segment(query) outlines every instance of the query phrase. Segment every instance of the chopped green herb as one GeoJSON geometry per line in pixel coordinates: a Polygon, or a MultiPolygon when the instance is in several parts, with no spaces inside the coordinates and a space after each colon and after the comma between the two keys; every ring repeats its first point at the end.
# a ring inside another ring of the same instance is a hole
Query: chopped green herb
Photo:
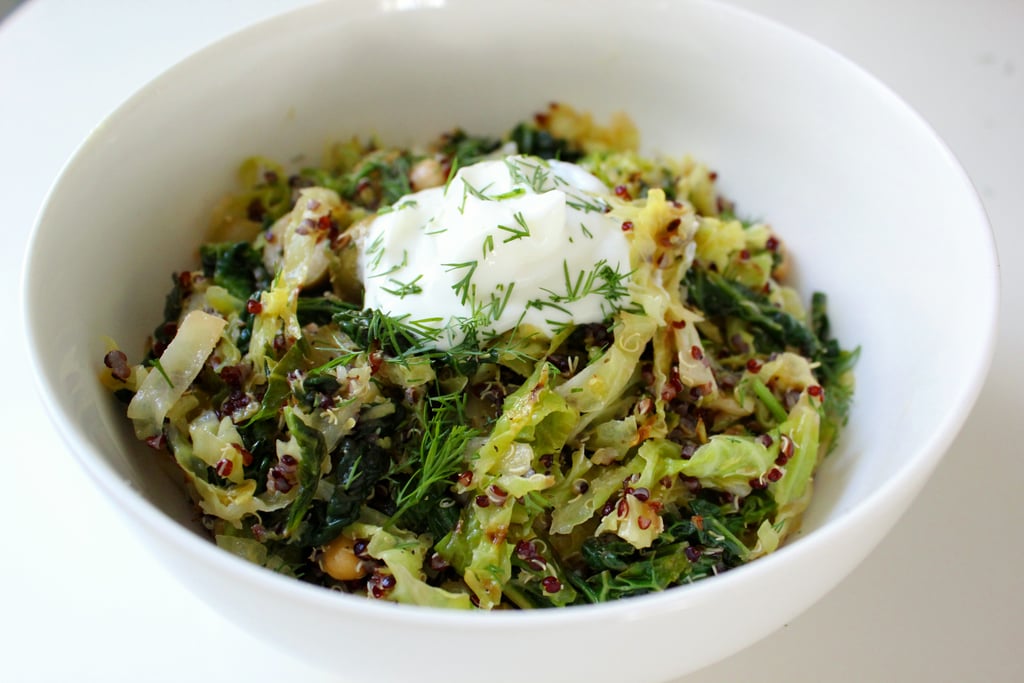
{"type": "Polygon", "coordinates": [[[513,213],[513,217],[519,227],[518,228],[501,225],[497,226],[499,230],[510,233],[510,236],[504,239],[502,243],[507,243],[516,240],[530,237],[530,229],[521,211],[513,213]]]}
{"type": "Polygon", "coordinates": [[[459,281],[453,286],[453,290],[459,295],[461,299],[460,303],[464,304],[472,298],[475,290],[471,283],[471,279],[478,266],[478,261],[474,260],[460,263],[445,263],[441,265],[445,267],[450,271],[455,270],[465,269],[465,273],[459,281]]]}
{"type": "Polygon", "coordinates": [[[397,297],[402,298],[406,296],[423,293],[422,287],[416,284],[422,279],[423,275],[420,274],[410,281],[406,283],[401,282],[393,278],[389,278],[389,282],[394,283],[395,288],[382,288],[382,290],[397,297]]]}

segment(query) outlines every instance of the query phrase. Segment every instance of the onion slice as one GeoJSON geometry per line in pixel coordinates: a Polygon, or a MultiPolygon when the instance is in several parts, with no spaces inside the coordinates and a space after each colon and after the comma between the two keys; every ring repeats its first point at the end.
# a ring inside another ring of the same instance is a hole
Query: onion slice
{"type": "Polygon", "coordinates": [[[219,340],[226,323],[224,319],[195,309],[181,321],[177,333],[160,358],[158,367],[148,373],[129,405],[127,415],[133,422],[137,436],[141,439],[150,438],[161,433],[165,416],[196,378],[219,340]]]}

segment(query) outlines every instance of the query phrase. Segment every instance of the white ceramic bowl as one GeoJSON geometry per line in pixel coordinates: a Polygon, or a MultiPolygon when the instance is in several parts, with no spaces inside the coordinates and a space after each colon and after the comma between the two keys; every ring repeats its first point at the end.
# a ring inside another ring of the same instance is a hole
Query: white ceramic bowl
{"type": "Polygon", "coordinates": [[[25,280],[26,323],[45,402],[71,450],[140,536],[180,579],[224,613],[305,658],[362,680],[391,681],[659,681],[707,665],[765,636],[812,604],[846,575],[885,534],[914,497],[965,419],[984,379],[993,345],[997,296],[996,258],[985,216],[964,172],[929,127],[892,93],[843,58],[792,31],[742,12],[705,2],[398,2],[318,3],[244,31],[196,54],[143,89],[96,130],[65,169],[42,213],[32,241],[25,280]],[[133,440],[120,408],[95,380],[108,334],[136,353],[158,319],[171,272],[193,264],[212,204],[232,187],[238,161],[255,153],[287,161],[301,153],[315,161],[327,141],[375,132],[395,143],[422,141],[456,124],[478,132],[499,133],[553,99],[605,116],[620,108],[636,119],[646,149],[693,155],[710,163],[742,212],[770,219],[795,255],[800,287],[829,292],[835,330],[846,345],[862,345],[855,406],[839,449],[823,464],[803,535],[773,555],[698,584],[606,605],[526,613],[458,613],[380,604],[299,583],[246,563],[216,548],[197,531],[176,483],[155,465],[153,454],[133,440]]]}

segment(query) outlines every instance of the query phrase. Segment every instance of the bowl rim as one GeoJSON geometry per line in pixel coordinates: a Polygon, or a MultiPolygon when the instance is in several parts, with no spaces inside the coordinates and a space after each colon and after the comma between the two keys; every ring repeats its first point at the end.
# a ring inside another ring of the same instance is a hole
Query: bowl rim
{"type": "MultiPolygon", "coordinates": [[[[993,231],[977,191],[954,154],[925,118],[876,77],[834,49],[789,26],[746,9],[712,0],[685,0],[700,13],[713,12],[747,24],[821,56],[895,109],[924,134],[932,147],[941,154],[948,171],[962,189],[978,227],[976,238],[984,236],[986,256],[992,263],[987,281],[976,286],[984,290],[987,324],[974,335],[976,353],[964,374],[970,381],[962,385],[929,439],[919,445],[913,457],[872,493],[813,532],[796,539],[771,554],[707,580],[654,593],[599,604],[574,606],[568,609],[463,611],[389,603],[383,606],[364,597],[333,591],[287,577],[245,561],[183,527],[154,505],[112,469],[100,453],[63,414],[56,385],[39,353],[40,326],[33,303],[37,245],[47,228],[50,210],[64,183],[102,144],[103,137],[140,102],[158,96],[168,82],[183,78],[211,60],[223,59],[261,36],[309,21],[339,4],[347,4],[360,18],[392,11],[431,11],[437,9],[431,2],[388,8],[382,3],[347,3],[342,0],[304,5],[248,25],[197,50],[154,77],[115,108],[88,135],[65,162],[38,210],[23,259],[20,297],[22,316],[36,388],[48,415],[75,459],[97,486],[149,533],[163,537],[179,552],[214,569],[235,575],[249,585],[337,614],[352,613],[361,618],[435,626],[527,631],[539,625],[568,625],[599,617],[608,620],[630,620],[640,613],[675,611],[710,601],[761,574],[770,574],[778,566],[818,552],[818,547],[851,533],[874,508],[914,491],[847,571],[851,571],[888,532],[930,475],[962,427],[985,382],[995,350],[1000,292],[998,255],[993,231]]],[[[440,9],[472,7],[472,0],[451,0],[440,9]]],[[[668,6],[655,0],[644,0],[652,12],[668,6]]],[[[571,0],[582,6],[586,0],[571,0]]]]}

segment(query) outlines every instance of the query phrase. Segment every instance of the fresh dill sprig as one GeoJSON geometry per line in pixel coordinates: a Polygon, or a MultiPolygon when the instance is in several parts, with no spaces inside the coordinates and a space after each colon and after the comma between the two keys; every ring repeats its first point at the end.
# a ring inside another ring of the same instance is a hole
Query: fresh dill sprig
{"type": "Polygon", "coordinates": [[[401,316],[390,316],[377,309],[370,309],[363,311],[343,310],[334,315],[334,320],[345,334],[349,336],[359,348],[368,348],[375,343],[384,351],[399,361],[430,348],[424,344],[424,336],[432,343],[440,335],[440,331],[433,330],[433,336],[428,336],[429,328],[418,326],[417,321],[409,322],[409,313],[401,316]]]}
{"type": "Polygon", "coordinates": [[[513,184],[529,184],[529,180],[526,175],[522,172],[517,163],[510,160],[507,156],[503,160],[509,173],[510,179],[513,184]]]}
{"type": "Polygon", "coordinates": [[[443,331],[435,324],[442,322],[443,317],[433,317],[408,320],[408,325],[418,333],[427,338],[433,340],[438,339],[443,331]]]}
{"type": "Polygon", "coordinates": [[[414,506],[421,501],[436,488],[449,483],[464,467],[466,448],[478,432],[464,423],[465,392],[454,393],[433,397],[424,402],[420,418],[423,425],[423,433],[418,448],[414,450],[402,469],[411,471],[409,477],[399,489],[395,499],[396,510],[389,519],[388,526],[394,525],[414,506]]]}
{"type": "Polygon", "coordinates": [[[567,321],[561,321],[549,319],[546,319],[546,323],[550,326],[555,336],[559,336],[574,327],[574,324],[571,320],[567,321]]]}
{"type": "Polygon", "coordinates": [[[553,304],[572,303],[583,299],[594,294],[601,296],[610,302],[614,302],[628,293],[626,282],[629,275],[620,273],[617,268],[612,268],[605,259],[600,259],[590,271],[580,270],[575,277],[571,275],[567,260],[563,260],[563,270],[565,293],[559,293],[549,289],[542,289],[550,295],[549,302],[553,304]]]}
{"type": "Polygon", "coordinates": [[[361,349],[349,348],[348,340],[335,333],[330,343],[318,343],[313,347],[318,353],[331,355],[330,360],[309,370],[307,376],[313,377],[325,374],[340,366],[347,366],[366,352],[361,349]]]}
{"type": "MultiPolygon", "coordinates": [[[[528,308],[532,307],[541,310],[548,308],[554,309],[568,316],[571,316],[571,312],[555,300],[531,299],[527,304],[528,308]]],[[[550,325],[553,322],[549,320],[547,321],[550,325]]]]}
{"type": "Polygon", "coordinates": [[[364,352],[358,351],[349,351],[333,358],[319,366],[315,367],[308,371],[307,376],[311,377],[325,374],[340,366],[347,366],[364,352]]]}
{"type": "MultiPolygon", "coordinates": [[[[390,275],[397,272],[408,265],[408,251],[403,249],[403,254],[401,262],[384,271],[368,276],[368,279],[373,279],[390,275]]],[[[375,258],[375,261],[371,270],[379,264],[379,258],[375,258]]]]}
{"type": "Polygon", "coordinates": [[[514,184],[526,185],[532,189],[534,193],[540,194],[550,188],[545,187],[551,174],[543,160],[536,164],[525,163],[521,158],[514,162],[506,157],[505,162],[511,179],[514,184]],[[526,167],[532,171],[531,175],[525,174],[520,166],[526,167]]]}
{"type": "Polygon", "coordinates": [[[379,266],[384,254],[383,246],[384,234],[379,234],[366,250],[366,254],[373,257],[369,270],[376,270],[379,266]]]}
{"type": "Polygon", "coordinates": [[[530,229],[522,212],[518,211],[513,214],[514,219],[519,227],[517,228],[498,224],[497,228],[505,232],[510,233],[510,236],[504,239],[502,243],[508,243],[515,240],[531,237],[530,229]]]}
{"type": "Polygon", "coordinates": [[[489,201],[493,198],[486,194],[486,190],[490,188],[491,184],[489,184],[482,189],[477,189],[463,178],[464,192],[474,197],[483,201],[489,201]]]}
{"type": "Polygon", "coordinates": [[[395,284],[396,288],[381,287],[382,291],[389,293],[402,299],[406,296],[423,293],[422,287],[416,284],[422,279],[423,275],[420,274],[410,281],[406,283],[399,281],[394,278],[390,278],[389,281],[395,284]]]}
{"type": "Polygon", "coordinates": [[[472,185],[463,177],[462,181],[463,185],[463,192],[462,201],[458,209],[460,214],[464,213],[466,203],[470,195],[482,201],[489,201],[493,199],[486,194],[486,190],[492,185],[490,183],[482,189],[477,189],[472,185]]]}
{"type": "Polygon", "coordinates": [[[496,293],[491,293],[491,309],[489,313],[491,320],[497,321],[503,314],[508,304],[515,285],[515,282],[509,282],[507,286],[500,284],[496,285],[496,291],[504,291],[504,296],[500,296],[496,293]]]}
{"type": "Polygon", "coordinates": [[[628,288],[627,283],[632,271],[628,273],[621,273],[617,268],[613,268],[605,262],[602,266],[599,262],[599,268],[601,280],[601,284],[590,291],[600,295],[610,302],[614,302],[628,294],[628,288]]]}
{"type": "Polygon", "coordinates": [[[566,205],[567,205],[580,211],[587,212],[605,213],[607,207],[600,199],[588,199],[580,195],[567,193],[566,205]]]}
{"type": "Polygon", "coordinates": [[[456,294],[460,296],[460,304],[466,304],[475,292],[475,286],[472,286],[471,279],[478,266],[478,261],[475,260],[458,263],[446,263],[442,264],[450,272],[453,270],[466,269],[465,273],[459,281],[455,283],[452,287],[456,294]]]}
{"type": "Polygon", "coordinates": [[[538,195],[539,194],[545,191],[545,187],[550,174],[547,169],[539,164],[533,167],[533,174],[530,178],[530,185],[538,195]]]}
{"type": "Polygon", "coordinates": [[[377,211],[376,215],[379,216],[409,208],[414,208],[418,206],[418,202],[411,199],[407,199],[399,204],[387,206],[383,206],[377,211]]]}
{"type": "MultiPolygon", "coordinates": [[[[507,306],[514,283],[509,283],[501,296],[494,294],[488,302],[477,303],[473,316],[454,320],[446,326],[442,317],[413,318],[408,314],[392,316],[375,309],[359,311],[349,307],[340,307],[333,319],[351,340],[356,349],[350,349],[338,344],[339,357],[311,370],[309,374],[319,374],[342,364],[348,364],[362,352],[357,349],[368,349],[375,343],[385,353],[385,361],[402,365],[412,362],[427,362],[446,365],[455,368],[472,366],[481,363],[496,363],[500,357],[511,357],[523,360],[536,360],[512,347],[512,339],[501,345],[487,346],[498,335],[493,335],[481,346],[476,329],[485,327],[496,315],[500,316],[507,306]],[[443,336],[456,328],[466,333],[463,341],[449,349],[441,349],[436,346],[443,336]]],[[[334,351],[334,347],[323,350],[334,351]]]]}

